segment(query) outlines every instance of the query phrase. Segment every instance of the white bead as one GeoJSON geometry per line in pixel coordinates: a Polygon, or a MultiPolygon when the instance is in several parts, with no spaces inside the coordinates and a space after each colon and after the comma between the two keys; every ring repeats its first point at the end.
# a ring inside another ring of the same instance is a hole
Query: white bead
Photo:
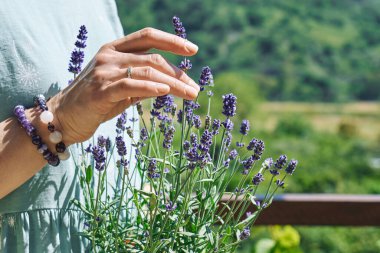
{"type": "Polygon", "coordinates": [[[45,124],[49,124],[48,123],[53,121],[54,117],[52,113],[49,111],[43,111],[40,116],[41,121],[45,124]]]}
{"type": "Polygon", "coordinates": [[[63,153],[57,153],[60,160],[66,160],[70,157],[70,153],[67,148],[63,153]]]}
{"type": "Polygon", "coordinates": [[[56,144],[62,141],[62,135],[59,131],[55,131],[51,133],[50,132],[49,139],[52,143],[56,144]]]}

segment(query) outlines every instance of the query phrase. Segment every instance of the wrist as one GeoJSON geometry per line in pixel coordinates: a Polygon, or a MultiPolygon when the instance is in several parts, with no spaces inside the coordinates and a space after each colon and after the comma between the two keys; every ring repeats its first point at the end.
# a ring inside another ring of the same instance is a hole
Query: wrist
{"type": "MultiPolygon", "coordinates": [[[[64,127],[64,123],[63,121],[65,117],[64,116],[60,107],[60,102],[59,104],[60,97],[59,92],[58,94],[48,100],[46,103],[48,107],[50,112],[52,112],[52,113],[54,117],[53,121],[51,122],[55,127],[55,129],[62,133],[62,141],[66,146],[67,147],[77,142],[72,137],[71,139],[71,134],[64,127]]],[[[45,127],[48,133],[49,132],[46,125],[45,126],[45,127]]],[[[40,120],[40,124],[43,125],[41,121],[40,120]]]]}

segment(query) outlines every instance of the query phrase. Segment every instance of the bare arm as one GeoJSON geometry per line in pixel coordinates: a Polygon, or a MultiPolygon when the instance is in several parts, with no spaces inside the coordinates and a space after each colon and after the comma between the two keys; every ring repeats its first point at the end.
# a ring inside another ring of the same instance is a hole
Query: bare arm
{"type": "MultiPolygon", "coordinates": [[[[198,50],[197,46],[177,36],[151,28],[146,28],[103,46],[83,71],[71,84],[48,101],[47,106],[54,116],[53,125],[63,134],[63,142],[68,146],[73,143],[82,142],[90,138],[101,123],[110,120],[119,114],[136,101],[145,98],[160,96],[170,93],[185,99],[195,99],[199,91],[199,86],[181,70],[166,60],[161,55],[146,53],[152,48],[187,56],[194,55],[198,50]],[[127,67],[132,67],[132,73],[131,78],[127,78],[127,67]]],[[[46,162],[15,117],[11,117],[0,123],[0,199],[18,187],[35,174],[44,166],[46,162]]],[[[56,149],[48,140],[49,133],[47,127],[40,122],[38,109],[30,109],[26,111],[27,117],[52,152],[56,149]]]]}
{"type": "MultiPolygon", "coordinates": [[[[41,154],[37,151],[37,147],[32,143],[30,138],[21,126],[16,117],[10,117],[0,123],[0,199],[5,196],[17,187],[25,182],[35,174],[47,163],[41,154]]],[[[48,140],[48,131],[47,126],[40,123],[38,116],[39,114],[34,107],[25,111],[29,121],[38,129],[38,133],[49,148],[49,150],[55,150],[53,145],[48,140]]],[[[54,108],[53,104],[55,100],[50,100],[47,104],[49,108],[54,108]]],[[[59,129],[59,125],[56,120],[52,122],[59,129]]],[[[68,146],[70,143],[66,143],[68,146]]]]}

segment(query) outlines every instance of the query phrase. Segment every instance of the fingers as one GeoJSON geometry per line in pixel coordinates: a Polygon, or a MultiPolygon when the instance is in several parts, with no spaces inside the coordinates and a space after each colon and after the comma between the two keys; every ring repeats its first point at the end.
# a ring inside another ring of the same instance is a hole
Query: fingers
{"type": "Polygon", "coordinates": [[[192,79],[183,71],[174,65],[169,62],[163,57],[159,54],[129,54],[117,52],[117,57],[119,65],[123,67],[129,67],[127,66],[138,67],[149,66],[154,68],[168,75],[178,79],[183,82],[193,87],[199,92],[199,85],[192,79]]]}
{"type": "Polygon", "coordinates": [[[107,86],[104,91],[106,97],[109,102],[117,102],[133,97],[155,97],[164,95],[169,94],[170,88],[167,84],[161,83],[145,80],[139,80],[128,78],[123,78],[107,86]]]}
{"type": "MultiPolygon", "coordinates": [[[[159,71],[154,68],[148,66],[146,67],[133,67],[131,77],[132,79],[143,80],[147,80],[152,81],[158,83],[162,83],[167,84],[170,88],[170,93],[178,97],[186,99],[191,100],[196,98],[198,94],[198,90],[189,85],[188,85],[180,80],[173,77],[165,74],[159,71]]],[[[128,71],[125,69],[120,71],[121,77],[128,71]]]]}
{"type": "Polygon", "coordinates": [[[175,54],[186,56],[190,56],[196,54],[199,48],[194,44],[178,36],[171,34],[152,28],[145,28],[141,30],[128,35],[115,41],[110,44],[116,51],[123,52],[145,52],[153,48],[174,53],[175,54]]]}

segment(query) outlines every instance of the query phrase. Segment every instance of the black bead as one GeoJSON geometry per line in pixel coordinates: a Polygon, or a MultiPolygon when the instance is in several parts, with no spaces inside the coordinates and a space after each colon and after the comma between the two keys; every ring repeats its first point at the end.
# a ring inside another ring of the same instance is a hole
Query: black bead
{"type": "Polygon", "coordinates": [[[49,160],[52,155],[52,154],[49,150],[45,150],[43,153],[43,157],[47,160],[49,160]]]}
{"type": "Polygon", "coordinates": [[[49,122],[48,125],[48,129],[50,132],[54,132],[55,130],[55,126],[49,122]]]}
{"type": "Polygon", "coordinates": [[[63,153],[66,149],[66,147],[64,143],[62,142],[60,142],[56,144],[56,151],[60,153],[63,153]]]}
{"type": "Polygon", "coordinates": [[[37,135],[33,135],[32,138],[32,143],[35,145],[40,145],[42,142],[41,137],[37,135]]]}
{"type": "Polygon", "coordinates": [[[48,161],[49,164],[55,167],[59,165],[60,163],[60,161],[57,155],[52,155],[50,159],[48,161]]]}
{"type": "Polygon", "coordinates": [[[32,137],[36,135],[37,135],[37,130],[34,128],[31,132],[30,134],[32,137]]]}

